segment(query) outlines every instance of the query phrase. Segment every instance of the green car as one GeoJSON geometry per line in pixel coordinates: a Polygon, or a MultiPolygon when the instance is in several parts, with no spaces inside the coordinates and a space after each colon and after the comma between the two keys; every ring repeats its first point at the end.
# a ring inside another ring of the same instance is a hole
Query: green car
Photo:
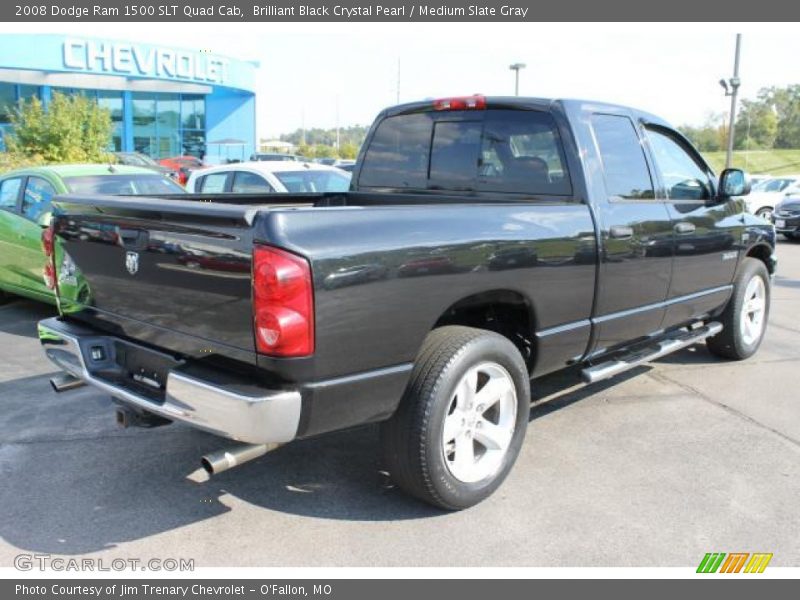
{"type": "MultiPolygon", "coordinates": [[[[50,223],[51,203],[54,196],[67,193],[101,195],[155,195],[185,193],[184,189],[166,176],[145,168],[120,165],[96,164],[56,165],[15,170],[0,175],[0,300],[10,294],[23,296],[55,305],[55,296],[44,282],[43,271],[46,261],[42,245],[42,232],[50,223]]],[[[61,260],[60,251],[56,249],[56,261],[61,260]]]]}

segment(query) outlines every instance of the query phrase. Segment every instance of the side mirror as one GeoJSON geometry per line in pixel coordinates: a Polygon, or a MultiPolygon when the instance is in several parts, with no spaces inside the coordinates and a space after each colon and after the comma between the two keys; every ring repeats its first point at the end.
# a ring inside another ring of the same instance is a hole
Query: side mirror
{"type": "Polygon", "coordinates": [[[726,169],[721,173],[719,181],[719,195],[724,198],[729,198],[735,196],[747,195],[751,189],[749,178],[743,170],[731,168],[733,169],[726,169]]]}

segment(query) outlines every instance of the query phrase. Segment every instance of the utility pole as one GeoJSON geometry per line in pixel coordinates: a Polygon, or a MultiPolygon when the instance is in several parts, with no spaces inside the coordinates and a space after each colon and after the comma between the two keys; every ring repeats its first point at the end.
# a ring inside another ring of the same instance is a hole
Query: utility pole
{"type": "Polygon", "coordinates": [[[739,76],[740,51],[741,47],[741,34],[736,34],[736,39],[734,65],[733,77],[729,80],[721,79],[719,83],[725,90],[725,95],[731,97],[730,117],[728,135],[728,142],[726,160],[726,168],[731,168],[733,157],[734,137],[735,131],[736,109],[738,90],[741,84],[739,76]]]}
{"type": "Polygon", "coordinates": [[[306,141],[305,120],[305,113],[304,106],[301,110],[301,145],[304,146],[306,145],[306,141]]]}
{"type": "Polygon", "coordinates": [[[515,71],[515,96],[519,96],[519,71],[527,66],[523,63],[514,63],[509,66],[509,69],[515,71]]]}
{"type": "Polygon", "coordinates": [[[401,64],[399,56],[397,62],[397,74],[396,97],[396,104],[400,104],[400,96],[401,74],[401,64]]]}
{"type": "Polygon", "coordinates": [[[338,155],[340,148],[340,132],[339,109],[339,97],[337,94],[336,99],[336,149],[338,155]]]}

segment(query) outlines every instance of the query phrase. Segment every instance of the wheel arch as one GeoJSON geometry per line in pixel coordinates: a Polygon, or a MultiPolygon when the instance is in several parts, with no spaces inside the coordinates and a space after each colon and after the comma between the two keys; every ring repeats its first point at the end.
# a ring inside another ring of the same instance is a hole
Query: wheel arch
{"type": "Polygon", "coordinates": [[[534,334],[536,322],[534,308],[529,298],[518,291],[509,289],[495,289],[472,294],[451,304],[438,318],[431,330],[450,325],[460,325],[493,331],[509,339],[519,350],[530,372],[533,368],[535,360],[535,338],[534,334]]]}
{"type": "Polygon", "coordinates": [[[764,263],[771,276],[775,271],[775,262],[773,256],[773,250],[767,243],[758,243],[747,249],[746,256],[760,260],[764,263]]]}

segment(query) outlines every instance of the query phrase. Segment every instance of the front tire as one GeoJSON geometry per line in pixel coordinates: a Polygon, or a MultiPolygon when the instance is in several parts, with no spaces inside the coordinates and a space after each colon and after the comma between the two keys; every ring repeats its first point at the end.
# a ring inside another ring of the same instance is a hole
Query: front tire
{"type": "Polygon", "coordinates": [[[757,351],[763,339],[768,319],[770,303],[770,278],[766,267],[762,261],[749,257],[745,257],[736,275],[732,296],[720,319],[723,325],[723,331],[707,341],[708,349],[714,354],[721,357],[736,360],[742,360],[750,357],[757,351]]]}
{"type": "Polygon", "coordinates": [[[508,475],[519,453],[526,432],[530,407],[530,383],[526,365],[518,349],[506,338],[494,332],[458,326],[447,326],[435,330],[428,335],[419,354],[404,396],[395,415],[381,426],[381,438],[385,463],[394,482],[406,492],[432,505],[449,510],[460,510],[474,505],[491,495],[508,475]]]}

